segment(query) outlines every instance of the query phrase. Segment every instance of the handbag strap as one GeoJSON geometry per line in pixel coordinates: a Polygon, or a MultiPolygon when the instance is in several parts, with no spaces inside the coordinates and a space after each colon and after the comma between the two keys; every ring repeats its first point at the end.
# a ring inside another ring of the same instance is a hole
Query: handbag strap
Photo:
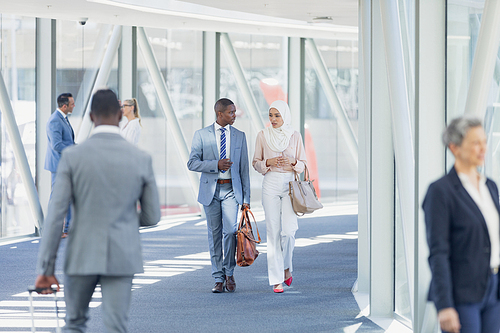
{"type": "Polygon", "coordinates": [[[244,207],[243,210],[242,215],[240,221],[239,228],[240,230],[243,225],[243,221],[245,220],[248,224],[250,229],[253,231],[250,219],[248,215],[249,212],[252,216],[254,220],[254,223],[256,227],[258,239],[258,241],[254,240],[253,241],[258,244],[259,243],[261,242],[261,238],[258,229],[258,225],[255,218],[253,214],[249,208],[244,207]]]}
{"type": "MultiPolygon", "coordinates": [[[[304,163],[305,170],[304,171],[304,181],[309,181],[310,179],[310,177],[308,169],[306,164],[304,163]]],[[[295,180],[297,181],[301,180],[299,178],[299,173],[297,173],[294,169],[295,180]]]]}

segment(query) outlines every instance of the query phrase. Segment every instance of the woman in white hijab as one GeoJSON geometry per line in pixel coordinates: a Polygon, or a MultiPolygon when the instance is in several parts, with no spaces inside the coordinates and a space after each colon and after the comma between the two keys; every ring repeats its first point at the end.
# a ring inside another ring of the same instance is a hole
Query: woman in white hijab
{"type": "Polygon", "coordinates": [[[272,103],[269,109],[269,118],[271,126],[259,132],[256,141],[256,146],[252,164],[256,171],[264,175],[262,190],[262,201],[265,213],[267,236],[267,256],[269,284],[273,286],[273,292],[278,293],[284,292],[283,283],[289,286],[292,282],[292,259],[295,240],[295,233],[298,228],[297,217],[294,213],[288,193],[289,181],[293,180],[295,172],[299,174],[304,171],[306,163],[306,157],[301,135],[291,127],[291,116],[289,107],[286,102],[279,100],[272,103]]]}

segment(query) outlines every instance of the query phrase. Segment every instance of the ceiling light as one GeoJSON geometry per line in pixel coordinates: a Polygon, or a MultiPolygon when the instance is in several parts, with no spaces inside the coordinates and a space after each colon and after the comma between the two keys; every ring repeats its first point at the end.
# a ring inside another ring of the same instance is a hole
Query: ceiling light
{"type": "Polygon", "coordinates": [[[315,23],[331,23],[333,20],[331,16],[319,16],[321,17],[316,17],[312,18],[312,22],[315,23]]]}

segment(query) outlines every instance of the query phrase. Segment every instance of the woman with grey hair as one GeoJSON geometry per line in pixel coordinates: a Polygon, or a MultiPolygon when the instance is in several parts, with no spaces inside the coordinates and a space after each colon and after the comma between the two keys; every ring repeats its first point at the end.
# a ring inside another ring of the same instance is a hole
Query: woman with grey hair
{"type": "Polygon", "coordinates": [[[500,263],[500,231],[499,222],[500,210],[498,189],[495,183],[480,173],[477,168],[483,165],[486,151],[486,136],[480,121],[476,119],[462,117],[453,120],[443,134],[443,142],[455,156],[455,162],[448,174],[430,185],[423,203],[429,252],[429,260],[432,276],[429,292],[429,299],[435,303],[442,332],[463,333],[500,332],[500,310],[498,270],[500,263]]]}

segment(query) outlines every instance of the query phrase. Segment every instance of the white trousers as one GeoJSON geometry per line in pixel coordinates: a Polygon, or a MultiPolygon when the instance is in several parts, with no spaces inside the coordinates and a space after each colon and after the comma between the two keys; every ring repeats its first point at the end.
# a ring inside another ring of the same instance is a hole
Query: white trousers
{"type": "Polygon", "coordinates": [[[292,261],[293,251],[295,243],[295,233],[298,228],[297,216],[294,213],[288,193],[289,183],[294,177],[293,173],[269,172],[265,174],[262,189],[262,202],[265,213],[267,241],[267,256],[269,285],[281,284],[284,280],[284,270],[288,269],[291,273],[293,270],[292,261]]]}

